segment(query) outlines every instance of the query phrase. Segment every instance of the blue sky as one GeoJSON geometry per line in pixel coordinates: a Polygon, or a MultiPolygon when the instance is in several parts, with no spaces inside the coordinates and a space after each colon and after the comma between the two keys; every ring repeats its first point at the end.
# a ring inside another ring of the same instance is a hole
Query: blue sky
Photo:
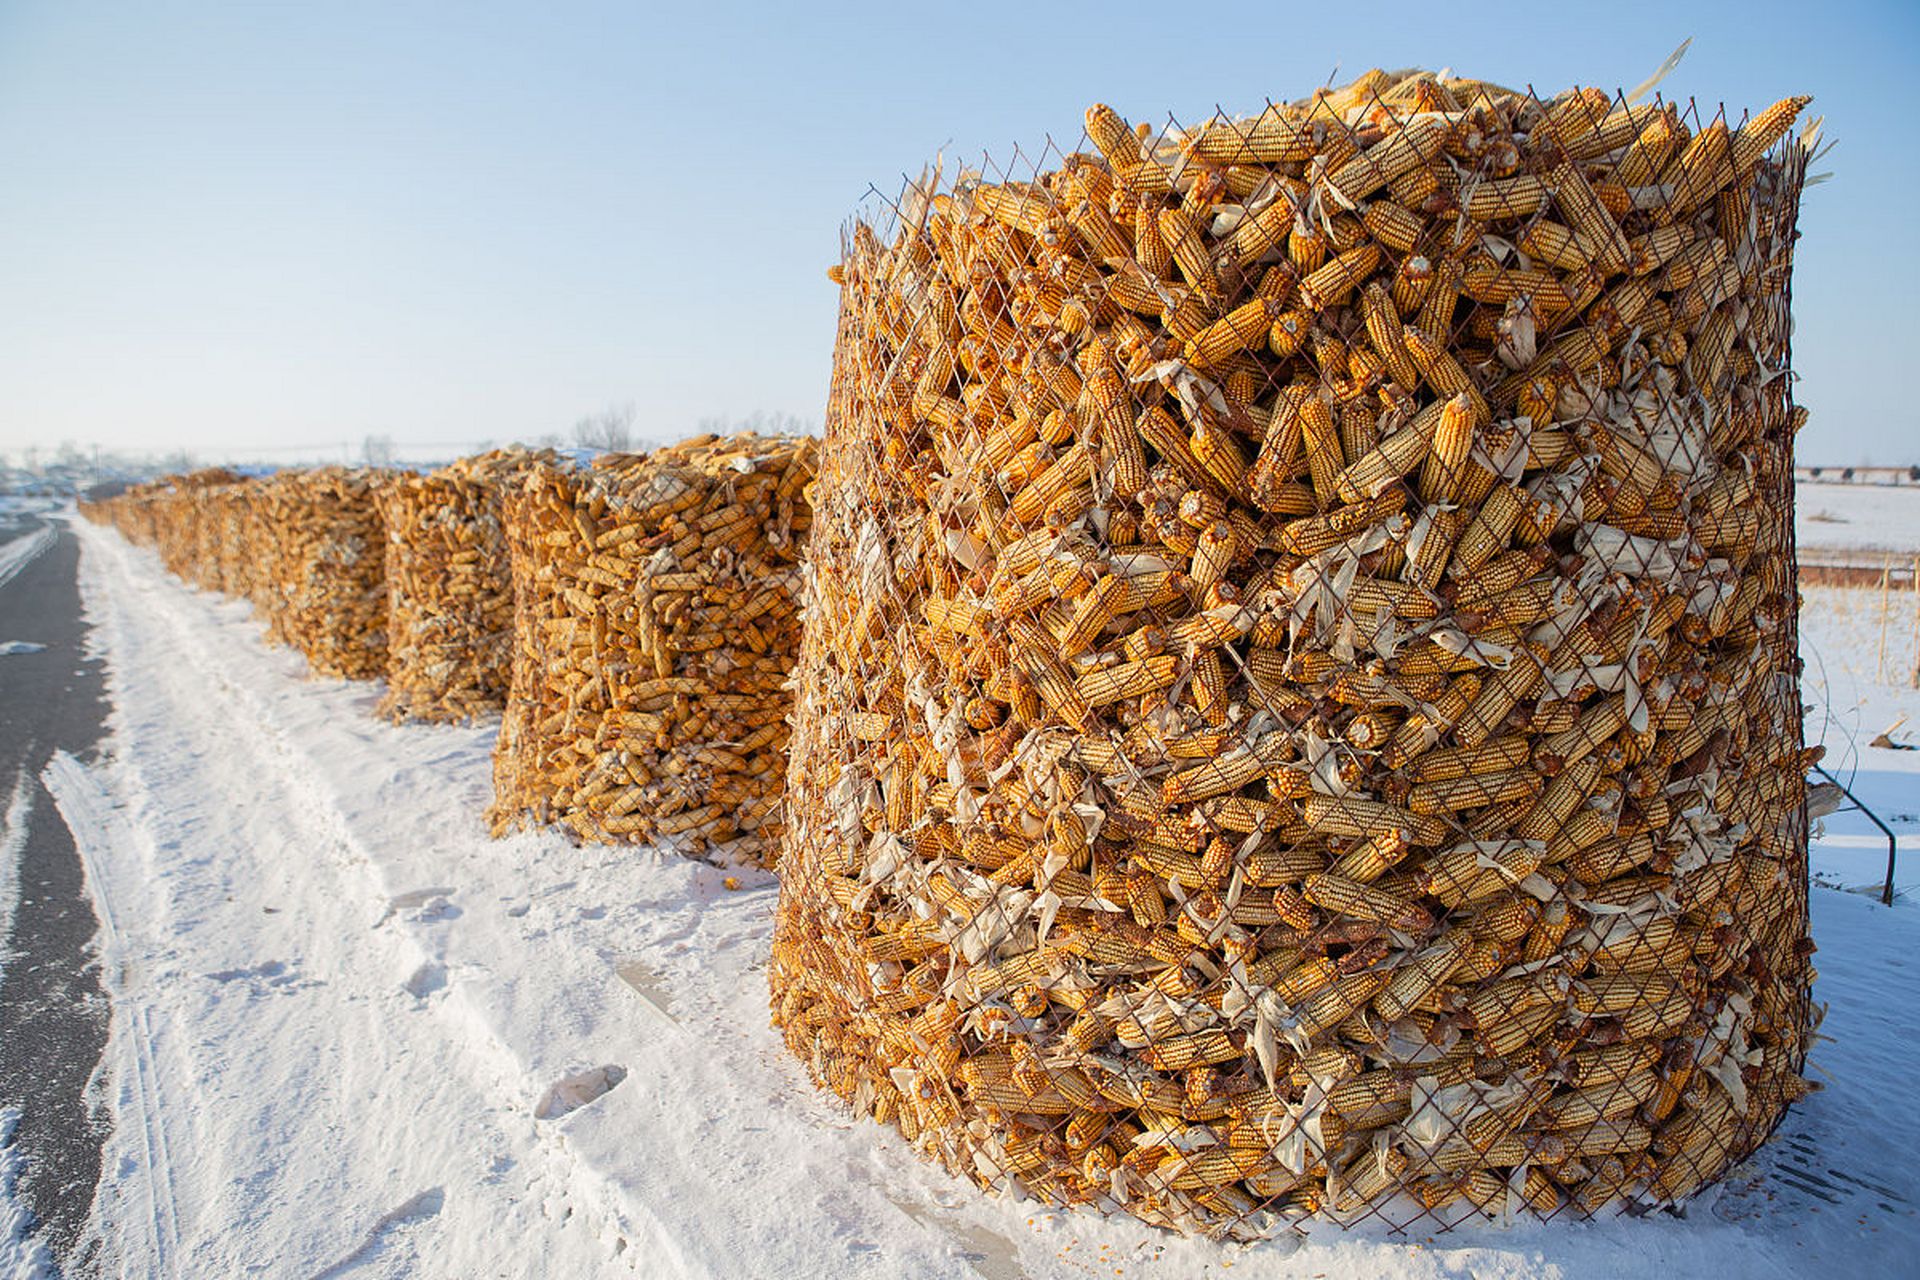
{"type": "Polygon", "coordinates": [[[671,439],[710,415],[763,411],[822,417],[836,297],[826,277],[843,221],[871,185],[890,190],[939,150],[964,159],[1077,135],[1084,106],[1102,99],[1136,120],[1246,110],[1376,66],[1442,66],[1510,84],[1632,86],[1688,35],[1695,44],[1662,90],[1739,110],[1807,91],[1840,145],[1824,163],[1836,176],[1806,196],[1796,280],[1798,393],[1814,412],[1800,451],[1806,461],[1920,462],[1911,310],[1920,294],[1920,168],[1910,140],[1920,59],[1920,3],[1436,6],[1274,4],[754,5],[415,4],[13,3],[0,0],[0,453],[67,440],[110,447],[275,450],[376,436],[452,446],[554,432],[609,402],[636,401],[641,434],[671,439]]]}

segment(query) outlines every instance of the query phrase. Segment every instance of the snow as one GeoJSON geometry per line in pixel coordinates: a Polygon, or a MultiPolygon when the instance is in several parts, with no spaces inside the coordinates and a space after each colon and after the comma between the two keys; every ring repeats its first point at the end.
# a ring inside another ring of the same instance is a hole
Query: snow
{"type": "Polygon", "coordinates": [[[0,585],[4,585],[35,559],[51,547],[58,534],[52,525],[42,524],[32,532],[0,544],[0,585]]]}
{"type": "Polygon", "coordinates": [[[15,656],[43,651],[47,646],[38,643],[22,641],[6,641],[0,643],[0,656],[15,656]]]}
{"type": "MultiPolygon", "coordinates": [[[[1831,1008],[1813,1065],[1829,1086],[1793,1110],[1776,1143],[1678,1217],[1468,1226],[1440,1235],[1325,1229],[1244,1249],[1169,1236],[1136,1223],[991,1197],[915,1157],[899,1139],[815,1090],[769,1026],[764,971],[776,883],[758,872],[728,872],[653,851],[574,846],[546,832],[490,841],[482,830],[491,728],[394,728],[370,717],[377,688],[306,679],[296,656],[262,648],[245,606],[190,592],[112,534],[83,525],[82,593],[112,697],[109,750],[95,766],[58,756],[44,776],[85,857],[113,1014],[104,1080],[114,1118],[93,1225],[112,1274],[330,1276],[1070,1276],[1441,1277],[1886,1274],[1908,1263],[1920,1241],[1910,1152],[1920,1145],[1920,1117],[1889,1102],[1920,1039],[1920,1008],[1893,999],[1920,940],[1914,909],[1828,889],[1813,895],[1821,999],[1831,1008]]],[[[1858,748],[1910,701],[1860,675],[1858,642],[1808,628],[1828,651],[1814,724],[1852,755],[1873,794],[1920,810],[1912,753],[1858,748]]],[[[1876,883],[1882,857],[1839,815],[1815,856],[1837,883],[1876,883]]]]}
{"type": "Polygon", "coordinates": [[[53,1262],[44,1246],[25,1237],[30,1223],[28,1212],[14,1197],[14,1187],[22,1161],[9,1144],[21,1114],[17,1108],[0,1108],[0,1280],[54,1280],[53,1262]]]}
{"type": "MultiPolygon", "coordinates": [[[[17,1108],[0,1107],[0,1280],[40,1280],[51,1275],[52,1262],[43,1246],[26,1238],[30,1222],[27,1209],[15,1199],[14,1188],[21,1162],[19,1155],[8,1145],[21,1114],[17,1108]]],[[[26,839],[34,789],[31,776],[23,771],[12,783],[4,814],[0,816],[0,941],[10,938],[20,896],[19,875],[20,856],[26,839]]],[[[12,956],[0,945],[0,986],[4,986],[6,968],[12,956]]]]}
{"type": "MultiPolygon", "coordinates": [[[[43,1246],[26,1239],[30,1224],[28,1209],[13,1197],[13,1183],[19,1174],[20,1155],[9,1146],[20,1117],[18,1107],[0,1107],[0,1280],[37,1280],[52,1273],[52,1261],[43,1246]]],[[[23,773],[14,779],[4,816],[0,816],[0,941],[13,935],[13,914],[19,910],[19,856],[27,841],[27,819],[33,808],[33,776],[23,773]]],[[[0,945],[0,984],[6,984],[6,968],[13,955],[0,945]]]]}
{"type": "MultiPolygon", "coordinates": [[[[1920,654],[1920,604],[1910,592],[1883,594],[1874,588],[1803,588],[1800,649],[1806,664],[1802,687],[1808,742],[1826,746],[1824,765],[1895,830],[1902,857],[1895,888],[1907,893],[1920,887],[1920,751],[1877,748],[1868,744],[1888,729],[1894,742],[1920,743],[1920,690],[1909,686],[1920,654]]],[[[1885,878],[1886,839],[1865,817],[1849,811],[1825,819],[1823,837],[1813,846],[1812,873],[1823,882],[1857,888],[1878,887],[1885,878]]]]}
{"type": "Polygon", "coordinates": [[[1798,548],[1813,553],[1844,550],[1896,553],[1908,558],[1920,552],[1920,486],[1889,486],[1862,484],[1831,484],[1803,481],[1796,485],[1795,531],[1798,548]]]}

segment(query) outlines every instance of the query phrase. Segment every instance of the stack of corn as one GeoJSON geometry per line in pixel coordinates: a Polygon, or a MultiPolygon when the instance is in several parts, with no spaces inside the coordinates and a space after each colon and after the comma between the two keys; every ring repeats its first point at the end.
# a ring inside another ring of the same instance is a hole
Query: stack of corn
{"type": "Polygon", "coordinates": [[[222,569],[212,496],[243,480],[238,474],[222,468],[210,468],[165,478],[155,483],[151,507],[154,544],[168,571],[199,588],[222,591],[222,569]]]}
{"type": "Polygon", "coordinates": [[[204,519],[208,522],[213,559],[217,560],[217,588],[229,595],[251,601],[257,610],[264,610],[270,602],[265,591],[263,546],[269,534],[257,518],[258,481],[245,480],[204,490],[202,497],[204,519]]]}
{"type": "Polygon", "coordinates": [[[110,524],[132,543],[143,546],[155,546],[158,536],[158,507],[168,479],[161,478],[131,485],[121,493],[101,502],[80,504],[81,513],[98,523],[110,524]]]}
{"type": "Polygon", "coordinates": [[[505,706],[511,668],[513,589],[501,508],[506,493],[538,465],[553,463],[555,455],[511,447],[464,459],[430,474],[398,477],[380,491],[380,506],[386,535],[385,571],[389,610],[387,689],[379,710],[391,720],[466,721],[505,706]]]}
{"type": "Polygon", "coordinates": [[[383,674],[386,664],[386,599],[381,518],[375,495],[385,473],[365,468],[331,467],[279,473],[254,485],[254,527],[268,535],[260,549],[269,641],[290,645],[305,656],[315,674],[348,679],[373,679],[383,674]]]}
{"type": "Polygon", "coordinates": [[[776,1024],[819,1081],[959,1172],[1197,1232],[1254,1236],[1297,1214],[1451,1219],[1524,1207],[1543,1215],[1682,1201],[1760,1143],[1798,1096],[1809,1029],[1804,790],[1793,594],[1788,282],[1806,145],[1785,139],[1804,98],[1738,123],[1580,89],[1545,102],[1483,82],[1377,72],[1295,104],[1155,136],[1095,106],[1086,148],[1030,179],[910,185],[888,237],[856,225],[841,267],[841,321],[809,572],[772,980],[776,1024]]]}
{"type": "Polygon", "coordinates": [[[785,685],[798,643],[798,557],[810,517],[803,491],[813,476],[817,449],[812,439],[746,436],[704,437],[648,455],[610,455],[581,470],[542,468],[508,501],[506,523],[513,554],[516,605],[514,677],[495,759],[495,832],[529,821],[561,823],[583,839],[602,842],[668,842],[693,855],[768,861],[776,840],[787,734],[785,685]]]}

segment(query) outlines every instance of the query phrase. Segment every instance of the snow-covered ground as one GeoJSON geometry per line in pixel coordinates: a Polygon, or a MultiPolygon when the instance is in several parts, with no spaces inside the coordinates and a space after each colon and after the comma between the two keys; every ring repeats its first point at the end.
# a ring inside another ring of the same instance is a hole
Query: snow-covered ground
{"type": "Polygon", "coordinates": [[[1890,486],[1801,482],[1796,487],[1796,540],[1801,550],[1814,554],[1837,551],[1878,552],[1910,557],[1920,553],[1920,486],[1890,486]]]}
{"type": "MultiPolygon", "coordinates": [[[[1920,1255],[1920,1188],[1912,1172],[1920,1118],[1899,1096],[1920,1042],[1920,1005],[1900,998],[1920,940],[1920,914],[1833,889],[1813,895],[1821,998],[1831,1008],[1813,1065],[1828,1086],[1797,1108],[1770,1149],[1678,1216],[1464,1228],[1438,1235],[1316,1229],[1303,1241],[1233,1248],[1168,1236],[1136,1224],[989,1197],[915,1158],[898,1139],[815,1092],[768,1025],[764,977],[774,882],[649,852],[573,846],[549,833],[489,841],[478,817],[488,793],[489,728],[394,728],[371,718],[377,688],[307,680],[298,657],[261,647],[245,606],[189,591],[115,536],[83,524],[82,590],[114,704],[107,757],[93,768],[59,756],[46,777],[86,859],[114,1014],[103,1088],[114,1117],[93,1227],[113,1276],[950,1276],[1603,1276],[1895,1274],[1920,1255]]],[[[1818,614],[1808,624],[1810,718],[1868,795],[1920,831],[1920,755],[1863,745],[1920,697],[1872,684],[1874,648],[1818,614]]],[[[1855,816],[1836,816],[1815,853],[1824,880],[1876,884],[1884,860],[1855,816]]]]}

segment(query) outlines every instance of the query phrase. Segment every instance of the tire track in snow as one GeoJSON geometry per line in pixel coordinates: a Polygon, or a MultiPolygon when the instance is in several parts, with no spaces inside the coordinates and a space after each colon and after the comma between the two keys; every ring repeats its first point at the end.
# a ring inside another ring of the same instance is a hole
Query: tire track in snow
{"type": "Polygon", "coordinates": [[[32,803],[33,781],[25,768],[18,772],[0,828],[0,983],[4,982],[5,965],[9,957],[4,948],[10,936],[19,896],[20,859],[25,846],[32,803]]]}
{"type": "Polygon", "coordinates": [[[0,585],[4,585],[28,565],[53,546],[57,538],[57,530],[50,524],[42,523],[35,531],[0,545],[0,585]]]}
{"type": "MultiPolygon", "coordinates": [[[[41,777],[67,825],[83,864],[100,925],[102,959],[117,962],[103,965],[103,980],[117,1009],[126,996],[118,963],[124,954],[123,935],[100,860],[101,847],[131,846],[140,836],[116,811],[108,794],[82,764],[64,751],[53,754],[41,777]]],[[[151,1048],[153,1036],[149,1007],[143,1001],[128,1002],[128,1026],[134,1089],[144,1162],[148,1214],[152,1233],[152,1257],[158,1274],[177,1275],[180,1229],[171,1155],[160,1114],[161,1094],[151,1048]]]]}
{"type": "MultiPolygon", "coordinates": [[[[253,763],[255,798],[272,791],[290,803],[273,807],[308,837],[297,842],[315,854],[313,865],[327,867],[346,896],[365,896],[380,907],[389,909],[394,897],[377,860],[359,839],[331,789],[306,765],[307,753],[280,725],[271,703],[231,676],[208,646],[206,632],[166,584],[137,579],[120,546],[96,549],[88,548],[112,578],[100,603],[116,615],[101,633],[119,638],[146,633],[146,652],[114,653],[114,664],[156,664],[152,652],[165,651],[163,677],[172,685],[156,695],[180,707],[198,703],[196,719],[209,730],[193,747],[201,756],[243,758],[253,763]],[[205,709],[218,706],[221,712],[209,717],[205,709]]],[[[507,1044],[494,1035],[481,1012],[454,985],[432,1004],[435,1017],[453,1032],[436,1046],[489,1101],[495,1114],[526,1112],[530,1094],[539,1087],[507,1044]]],[[[567,1149],[565,1136],[537,1123],[529,1134],[542,1183],[585,1208],[603,1238],[623,1237],[633,1231],[610,1185],[567,1149]]],[[[164,793],[165,781],[146,777],[134,752],[117,765],[137,792],[151,799],[164,793]]],[[[410,930],[386,934],[410,956],[410,970],[439,960],[410,930]]],[[[654,1243],[670,1250],[672,1241],[657,1234],[654,1243]]],[[[377,920],[360,927],[379,928],[377,920]]]]}

